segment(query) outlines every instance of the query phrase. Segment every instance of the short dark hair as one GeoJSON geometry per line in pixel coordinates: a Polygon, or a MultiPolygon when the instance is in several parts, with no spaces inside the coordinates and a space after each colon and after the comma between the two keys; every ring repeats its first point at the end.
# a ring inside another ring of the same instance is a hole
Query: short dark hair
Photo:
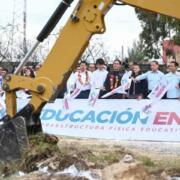
{"type": "Polygon", "coordinates": [[[120,60],[119,59],[115,59],[113,63],[116,61],[119,62],[120,66],[122,64],[120,60]]]}
{"type": "Polygon", "coordinates": [[[180,65],[175,61],[171,61],[170,63],[175,65],[175,67],[178,67],[180,65]]]}
{"type": "Polygon", "coordinates": [[[152,63],[156,63],[154,64],[159,65],[158,61],[154,60],[152,61],[150,62],[152,63]]]}
{"type": "Polygon", "coordinates": [[[90,65],[94,65],[95,67],[95,63],[89,63],[89,67],[90,65]]]}
{"type": "Polygon", "coordinates": [[[139,66],[141,68],[140,64],[136,63],[134,63],[133,66],[139,66]]]}
{"type": "Polygon", "coordinates": [[[140,66],[139,65],[137,62],[133,62],[133,66],[134,65],[140,66]]]}
{"type": "Polygon", "coordinates": [[[96,64],[103,65],[105,65],[105,61],[101,58],[100,58],[96,60],[96,64]]]}
{"type": "Polygon", "coordinates": [[[80,65],[82,64],[86,64],[87,66],[87,62],[86,61],[82,61],[81,60],[80,65]]]}

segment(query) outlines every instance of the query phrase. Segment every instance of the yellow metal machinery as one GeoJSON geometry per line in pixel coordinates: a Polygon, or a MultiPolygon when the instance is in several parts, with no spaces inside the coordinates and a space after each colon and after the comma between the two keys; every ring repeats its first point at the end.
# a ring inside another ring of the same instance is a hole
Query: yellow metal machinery
{"type": "MultiPolygon", "coordinates": [[[[104,33],[106,29],[104,21],[104,16],[117,1],[109,0],[80,0],[63,29],[60,36],[57,40],[55,44],[41,68],[38,72],[35,78],[29,78],[18,75],[24,65],[39,43],[43,41],[53,29],[73,0],[63,0],[58,7],[46,25],[38,36],[37,41],[34,46],[17,69],[14,75],[7,75],[4,81],[3,88],[6,92],[6,99],[7,115],[3,119],[4,123],[0,130],[0,135],[4,132],[3,130],[11,124],[13,127],[13,131],[16,131],[15,135],[20,130],[16,130],[16,124],[14,119],[18,119],[17,123],[24,122],[25,125],[28,120],[28,116],[34,113],[39,113],[43,107],[48,102],[53,102],[56,97],[57,93],[67,78],[70,71],[77,63],[84,50],[87,46],[89,41],[93,34],[99,34],[104,33]],[[19,112],[17,114],[16,105],[16,91],[22,89],[29,89],[32,95],[32,98],[27,106],[19,112]],[[21,117],[21,121],[17,118],[21,117]]],[[[127,4],[136,7],[166,15],[180,19],[180,0],[120,0],[119,3],[127,4]]],[[[21,141],[17,138],[17,145],[21,141]]],[[[0,159],[3,159],[3,155],[0,154],[0,159]]],[[[10,156],[11,152],[6,156],[10,156]]]]}

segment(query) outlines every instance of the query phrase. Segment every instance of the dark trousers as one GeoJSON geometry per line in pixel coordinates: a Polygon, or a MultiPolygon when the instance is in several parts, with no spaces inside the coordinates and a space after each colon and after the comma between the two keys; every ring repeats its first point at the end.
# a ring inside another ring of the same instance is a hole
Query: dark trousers
{"type": "Polygon", "coordinates": [[[118,93],[116,93],[106,98],[107,99],[122,99],[123,97],[123,95],[118,93]]]}
{"type": "Polygon", "coordinates": [[[172,100],[177,100],[179,98],[167,98],[165,99],[172,100]]]}
{"type": "Polygon", "coordinates": [[[104,91],[101,90],[99,94],[99,97],[98,97],[100,100],[102,96],[108,92],[104,91]]]}
{"type": "Polygon", "coordinates": [[[89,97],[90,90],[84,90],[86,91],[81,91],[80,94],[75,98],[78,99],[88,99],[89,97]]]}

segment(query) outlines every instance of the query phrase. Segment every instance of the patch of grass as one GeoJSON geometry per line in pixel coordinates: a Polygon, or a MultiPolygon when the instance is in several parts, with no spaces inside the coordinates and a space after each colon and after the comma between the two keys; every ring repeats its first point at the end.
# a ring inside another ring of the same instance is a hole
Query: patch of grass
{"type": "Polygon", "coordinates": [[[160,161],[156,162],[157,166],[162,169],[164,169],[168,171],[173,172],[174,170],[180,174],[180,159],[179,158],[177,159],[172,158],[174,159],[164,159],[160,161]]]}
{"type": "Polygon", "coordinates": [[[151,160],[152,159],[146,156],[140,156],[139,159],[142,163],[144,166],[151,167],[155,167],[155,163],[151,160]]]}
{"type": "Polygon", "coordinates": [[[122,154],[118,154],[114,152],[106,151],[108,152],[102,152],[94,153],[91,155],[85,158],[89,159],[88,160],[93,162],[97,164],[100,163],[102,164],[103,163],[107,165],[119,162],[119,161],[122,157],[122,154]]]}

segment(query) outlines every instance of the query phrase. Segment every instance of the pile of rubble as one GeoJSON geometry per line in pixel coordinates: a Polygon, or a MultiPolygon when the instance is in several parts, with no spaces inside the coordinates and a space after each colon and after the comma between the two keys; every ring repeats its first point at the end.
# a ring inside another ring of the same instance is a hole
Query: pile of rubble
{"type": "MultiPolygon", "coordinates": [[[[67,150],[67,153],[65,150],[61,151],[61,148],[57,148],[58,138],[51,136],[43,135],[41,136],[37,136],[30,140],[30,148],[23,156],[21,160],[16,163],[17,167],[15,171],[12,171],[12,165],[6,164],[5,163],[1,171],[0,179],[7,177],[14,180],[50,180],[48,179],[57,180],[180,180],[178,178],[179,174],[173,173],[175,177],[169,176],[173,174],[160,169],[158,172],[149,172],[142,162],[134,158],[133,154],[127,154],[121,150],[113,152],[119,159],[106,158],[99,161],[95,161],[97,152],[94,152],[90,150],[82,150],[81,148],[70,151],[67,150]],[[118,152],[123,156],[119,156],[117,152],[118,152]]],[[[100,153],[104,153],[106,151],[101,149],[100,153]]],[[[70,149],[69,147],[66,148],[70,149]]]]}

